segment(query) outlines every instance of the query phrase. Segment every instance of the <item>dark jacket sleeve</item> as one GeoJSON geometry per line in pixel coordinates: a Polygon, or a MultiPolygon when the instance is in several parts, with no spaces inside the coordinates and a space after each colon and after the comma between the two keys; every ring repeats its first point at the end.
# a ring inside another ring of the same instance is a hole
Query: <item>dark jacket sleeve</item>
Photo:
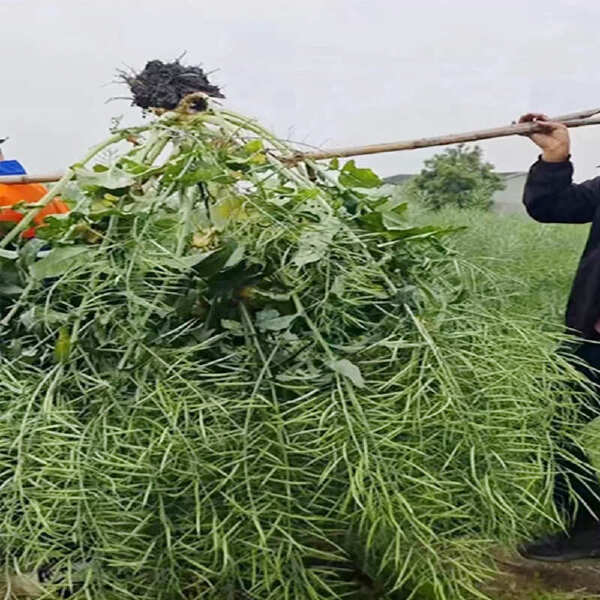
{"type": "Polygon", "coordinates": [[[570,160],[558,163],[545,162],[540,158],[530,169],[525,186],[523,200],[528,214],[534,219],[540,222],[553,223],[586,223],[592,221],[596,210],[600,205],[600,177],[589,180],[579,184],[572,183],[573,167],[570,160]]]}

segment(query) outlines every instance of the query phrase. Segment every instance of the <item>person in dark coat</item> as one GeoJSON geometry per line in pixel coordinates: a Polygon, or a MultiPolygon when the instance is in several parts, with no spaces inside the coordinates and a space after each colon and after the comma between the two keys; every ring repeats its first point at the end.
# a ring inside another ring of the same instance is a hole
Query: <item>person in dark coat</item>
{"type": "MultiPolygon", "coordinates": [[[[593,388],[600,385],[600,261],[600,177],[577,184],[572,182],[573,166],[571,161],[569,131],[564,124],[553,122],[544,114],[530,113],[521,117],[519,122],[538,122],[543,130],[530,136],[534,143],[542,149],[542,153],[530,169],[524,191],[523,201],[528,214],[537,221],[544,223],[591,223],[590,233],[577,269],[566,309],[566,324],[570,333],[575,335],[577,344],[571,350],[574,366],[590,380],[593,388]]],[[[562,561],[600,557],[600,481],[588,458],[576,443],[564,440],[560,443],[569,458],[561,458],[558,462],[554,485],[554,500],[559,511],[566,519],[568,529],[519,546],[519,552],[527,558],[550,561],[562,561]]],[[[599,392],[588,397],[578,408],[582,425],[600,416],[600,387],[599,392]]]]}

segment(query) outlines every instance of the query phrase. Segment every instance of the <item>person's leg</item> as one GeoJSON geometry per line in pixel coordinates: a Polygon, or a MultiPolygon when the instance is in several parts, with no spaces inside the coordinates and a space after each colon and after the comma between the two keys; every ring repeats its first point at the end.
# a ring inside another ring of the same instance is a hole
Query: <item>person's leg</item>
{"type": "Polygon", "coordinates": [[[584,530],[599,524],[600,518],[600,481],[597,474],[588,457],[576,443],[563,441],[560,445],[563,453],[556,461],[556,472],[554,486],[554,501],[559,513],[563,515],[569,525],[570,531],[574,532],[584,530]]]}
{"type": "MultiPolygon", "coordinates": [[[[554,501],[559,513],[563,515],[568,525],[568,531],[555,534],[520,547],[519,552],[525,557],[539,560],[564,561],[582,558],[600,557],[600,480],[588,457],[575,441],[563,437],[557,440],[557,445],[562,452],[557,459],[554,486],[554,501]]],[[[579,361],[571,361],[575,368],[585,375],[593,386],[598,385],[600,391],[600,377],[595,369],[600,369],[600,344],[583,343],[573,353],[579,361]]],[[[582,398],[578,416],[582,426],[600,415],[600,393],[592,393],[582,398]]]]}
{"type": "MultiPolygon", "coordinates": [[[[588,457],[578,444],[570,440],[563,440],[559,445],[565,454],[558,459],[554,498],[558,508],[567,511],[572,529],[577,531],[598,525],[600,518],[600,480],[588,457]],[[579,501],[573,500],[574,495],[579,501]]],[[[584,363],[572,362],[573,366],[585,376],[597,391],[593,391],[582,399],[578,414],[582,427],[600,415],[600,343],[582,343],[573,354],[584,363]]]]}

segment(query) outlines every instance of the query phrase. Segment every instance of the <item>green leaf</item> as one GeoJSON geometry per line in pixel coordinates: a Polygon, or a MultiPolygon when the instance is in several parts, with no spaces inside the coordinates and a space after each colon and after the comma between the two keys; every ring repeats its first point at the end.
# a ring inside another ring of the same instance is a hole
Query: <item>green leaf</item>
{"type": "Polygon", "coordinates": [[[115,189],[126,188],[133,184],[135,180],[131,174],[114,166],[103,172],[97,172],[82,168],[75,169],[75,174],[78,182],[83,186],[95,186],[107,189],[115,189]]]}
{"type": "Polygon", "coordinates": [[[329,366],[336,372],[350,379],[355,386],[361,388],[365,388],[365,383],[360,370],[358,366],[346,359],[341,359],[329,363],[329,366]]]}
{"type": "Polygon", "coordinates": [[[135,161],[127,157],[123,157],[119,162],[123,169],[130,173],[134,175],[140,175],[144,173],[148,170],[148,166],[135,161]]]}
{"type": "Polygon", "coordinates": [[[243,204],[244,200],[242,197],[234,196],[233,194],[229,194],[219,199],[218,203],[210,205],[210,214],[211,220],[216,228],[220,230],[224,229],[232,220],[236,220],[244,217],[243,204]]]}
{"type": "Polygon", "coordinates": [[[47,325],[54,325],[68,322],[69,314],[34,306],[20,316],[20,321],[27,330],[31,330],[36,324],[43,323],[47,325]]]}
{"type": "Polygon", "coordinates": [[[246,250],[245,244],[239,244],[235,249],[228,259],[223,268],[230,268],[240,263],[244,257],[246,250]]]}
{"type": "Polygon", "coordinates": [[[403,215],[408,209],[408,202],[402,202],[398,204],[389,209],[389,211],[397,215],[403,215]]]}
{"type": "Polygon", "coordinates": [[[2,283],[0,285],[0,296],[10,297],[19,296],[23,292],[23,288],[18,285],[10,283],[6,284],[2,283]]]}
{"type": "Polygon", "coordinates": [[[391,230],[406,229],[407,223],[405,218],[398,214],[394,212],[390,211],[382,212],[382,224],[386,230],[391,230]]]}
{"type": "Polygon", "coordinates": [[[38,320],[36,314],[36,307],[33,307],[27,311],[20,316],[19,320],[27,330],[30,330],[37,324],[38,320]]]}
{"type": "Polygon", "coordinates": [[[30,266],[30,272],[32,276],[37,279],[42,279],[50,277],[56,277],[61,275],[70,269],[84,264],[90,261],[96,250],[87,246],[77,246],[59,247],[55,248],[44,258],[35,263],[30,266]]]}
{"type": "Polygon", "coordinates": [[[253,154],[262,150],[263,150],[263,144],[261,140],[259,139],[255,139],[257,140],[252,140],[246,143],[244,147],[244,150],[249,154],[253,154]]]}
{"type": "Polygon", "coordinates": [[[33,238],[26,243],[19,251],[19,265],[26,270],[35,262],[43,247],[47,245],[45,241],[37,238],[33,238]]]}
{"type": "Polygon", "coordinates": [[[278,311],[271,309],[266,309],[257,313],[257,319],[256,324],[259,329],[263,331],[280,331],[288,328],[298,315],[297,314],[285,316],[280,316],[278,311]]]}
{"type": "Polygon", "coordinates": [[[221,319],[221,324],[223,328],[231,332],[235,335],[243,335],[244,332],[242,324],[238,321],[226,319],[221,319]]]}
{"type": "Polygon", "coordinates": [[[217,251],[210,251],[206,252],[198,252],[185,256],[178,257],[176,256],[170,256],[160,257],[156,260],[160,265],[177,271],[184,272],[188,271],[190,269],[195,267],[213,255],[217,251]]]}
{"type": "Polygon", "coordinates": [[[182,185],[189,186],[197,184],[202,182],[206,182],[214,180],[223,174],[222,170],[215,166],[203,166],[205,167],[200,167],[189,173],[187,173],[180,177],[179,180],[182,185]]]}
{"type": "Polygon", "coordinates": [[[304,203],[315,198],[319,194],[319,190],[315,188],[308,188],[306,189],[301,189],[294,194],[293,198],[295,202],[300,203],[304,203]]]}
{"type": "Polygon", "coordinates": [[[404,202],[394,207],[379,206],[379,210],[374,210],[361,216],[359,220],[368,230],[375,232],[381,232],[399,229],[406,229],[406,222],[403,216],[408,207],[408,203],[404,202]]]}
{"type": "Polygon", "coordinates": [[[71,341],[71,337],[69,332],[67,328],[63,327],[59,331],[58,339],[57,339],[55,347],[55,358],[57,362],[62,363],[66,362],[68,358],[70,353],[71,341]]]}
{"type": "Polygon", "coordinates": [[[369,231],[377,233],[387,231],[383,223],[383,217],[382,213],[378,212],[372,212],[363,215],[359,218],[359,222],[369,231]]]}
{"type": "Polygon", "coordinates": [[[303,232],[300,238],[298,246],[298,250],[295,255],[293,261],[296,266],[301,267],[307,264],[315,262],[323,258],[326,254],[330,245],[341,226],[340,222],[334,217],[325,217],[314,229],[310,229],[303,232]]]}
{"type": "Polygon", "coordinates": [[[328,168],[331,170],[339,170],[339,159],[336,157],[335,156],[329,163],[328,168]]]}
{"type": "Polygon", "coordinates": [[[345,288],[344,281],[344,277],[341,275],[337,275],[334,279],[333,283],[331,287],[331,292],[342,299],[344,292],[345,288]]]}
{"type": "Polygon", "coordinates": [[[293,199],[289,196],[275,196],[267,198],[268,203],[278,207],[281,208],[287,204],[293,199]]]}
{"type": "Polygon", "coordinates": [[[45,218],[44,227],[39,227],[36,231],[36,236],[41,241],[61,238],[66,232],[75,227],[80,220],[79,215],[72,213],[65,214],[49,215],[45,218]]]}
{"type": "Polygon", "coordinates": [[[383,183],[381,179],[370,169],[366,168],[357,168],[354,160],[349,160],[344,166],[341,171],[339,178],[339,183],[344,186],[348,187],[369,188],[380,187],[383,183]]]}
{"type": "Polygon", "coordinates": [[[203,260],[197,263],[194,267],[195,272],[201,277],[209,278],[215,275],[222,270],[237,248],[237,244],[234,242],[228,242],[220,248],[209,252],[203,260]]]}

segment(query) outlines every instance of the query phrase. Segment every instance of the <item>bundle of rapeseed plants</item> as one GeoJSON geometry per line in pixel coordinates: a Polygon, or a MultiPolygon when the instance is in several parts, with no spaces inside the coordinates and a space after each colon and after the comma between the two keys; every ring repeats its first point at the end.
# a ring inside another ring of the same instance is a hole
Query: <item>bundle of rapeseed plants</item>
{"type": "Polygon", "coordinates": [[[397,201],[373,171],[334,161],[326,165],[296,161],[294,150],[255,122],[221,108],[205,97],[200,113],[181,106],[139,127],[115,131],[51,189],[44,202],[59,194],[71,212],[49,218],[33,240],[20,238],[38,206],[0,240],[0,550],[8,593],[100,599],[270,599],[407,598],[413,593],[438,598],[469,597],[490,570],[490,548],[556,521],[550,503],[551,419],[570,403],[562,385],[570,371],[551,357],[544,334],[477,302],[477,286],[443,245],[444,228],[410,226],[406,205],[397,201]],[[97,160],[110,147],[110,162],[97,160]]]}

